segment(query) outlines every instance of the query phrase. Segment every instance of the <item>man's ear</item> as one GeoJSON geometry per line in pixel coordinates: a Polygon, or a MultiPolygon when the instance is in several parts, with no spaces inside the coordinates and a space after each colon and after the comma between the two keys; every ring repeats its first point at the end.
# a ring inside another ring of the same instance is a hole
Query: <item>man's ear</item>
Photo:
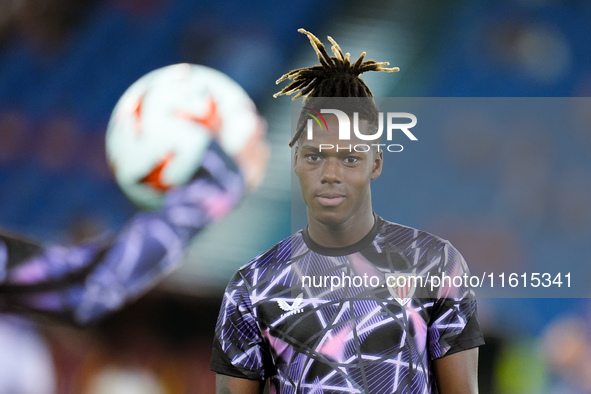
{"type": "Polygon", "coordinates": [[[298,147],[296,144],[295,148],[294,159],[293,169],[297,176],[298,174],[298,147]]]}
{"type": "Polygon", "coordinates": [[[383,152],[384,151],[380,150],[374,154],[373,161],[373,165],[371,175],[371,180],[373,180],[377,179],[380,175],[382,171],[383,167],[383,152]]]}

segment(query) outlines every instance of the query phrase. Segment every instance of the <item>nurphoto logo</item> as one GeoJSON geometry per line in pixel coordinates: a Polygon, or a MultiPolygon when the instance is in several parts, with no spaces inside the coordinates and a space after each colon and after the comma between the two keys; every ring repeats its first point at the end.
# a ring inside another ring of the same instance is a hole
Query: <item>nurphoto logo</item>
{"type": "MultiPolygon", "coordinates": [[[[313,140],[313,127],[314,121],[318,124],[321,130],[328,129],[327,123],[322,115],[327,113],[336,115],[339,129],[339,141],[351,141],[351,124],[349,116],[343,111],[336,109],[321,109],[319,112],[307,107],[304,107],[311,118],[307,122],[307,140],[313,140]]],[[[409,129],[417,125],[417,119],[414,114],[405,112],[386,112],[386,138],[388,142],[392,141],[396,131],[400,131],[413,142],[419,140],[409,129]],[[397,119],[406,119],[411,122],[402,123],[396,122],[397,119]]],[[[378,151],[383,150],[390,152],[402,152],[403,148],[402,144],[366,143],[361,144],[350,144],[346,145],[320,144],[319,150],[327,149],[346,150],[360,152],[367,152],[373,147],[377,147],[378,151]]],[[[384,115],[381,111],[378,116],[378,126],[377,131],[373,134],[362,134],[359,128],[359,117],[358,112],[354,112],[353,117],[353,132],[358,139],[365,141],[379,141],[384,131],[384,115]]]]}

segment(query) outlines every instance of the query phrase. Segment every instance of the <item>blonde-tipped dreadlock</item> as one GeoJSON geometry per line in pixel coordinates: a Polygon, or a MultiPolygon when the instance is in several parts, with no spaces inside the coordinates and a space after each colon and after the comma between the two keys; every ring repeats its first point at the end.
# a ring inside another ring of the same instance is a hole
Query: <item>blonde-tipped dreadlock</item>
{"type": "Polygon", "coordinates": [[[373,97],[372,92],[358,76],[363,73],[369,71],[376,71],[395,72],[399,71],[399,67],[387,68],[389,62],[377,62],[373,60],[363,61],[366,55],[364,51],[355,63],[350,63],[350,53],[344,54],[340,47],[332,37],[327,36],[332,45],[331,49],[335,56],[329,56],[323,44],[316,36],[302,28],[297,31],[307,35],[316,53],[321,64],[293,70],[284,75],[275,82],[278,84],[287,79],[292,79],[291,83],[279,92],[272,95],[276,97],[283,95],[290,95],[299,91],[292,99],[296,99],[302,96],[309,97],[373,97]],[[334,84],[324,83],[338,76],[351,76],[359,82],[350,86],[353,91],[349,92],[336,90],[334,84]],[[342,93],[337,96],[333,93],[342,93]],[[359,93],[357,94],[344,94],[346,93],[359,93]],[[323,87],[329,87],[323,91],[323,87]]]}
{"type": "MultiPolygon", "coordinates": [[[[328,36],[334,56],[330,56],[321,41],[311,33],[302,28],[297,31],[308,36],[321,64],[293,70],[284,75],[275,82],[278,84],[287,79],[292,79],[291,83],[273,96],[289,95],[298,92],[292,99],[294,100],[304,95],[304,102],[313,97],[352,97],[373,98],[373,94],[369,88],[358,75],[368,71],[377,71],[394,72],[399,71],[399,67],[387,68],[389,62],[377,62],[373,60],[364,60],[366,55],[364,51],[354,64],[350,62],[350,53],[343,53],[340,47],[332,37],[328,36]]],[[[291,147],[297,142],[304,129],[300,128],[290,143],[291,147]]]]}

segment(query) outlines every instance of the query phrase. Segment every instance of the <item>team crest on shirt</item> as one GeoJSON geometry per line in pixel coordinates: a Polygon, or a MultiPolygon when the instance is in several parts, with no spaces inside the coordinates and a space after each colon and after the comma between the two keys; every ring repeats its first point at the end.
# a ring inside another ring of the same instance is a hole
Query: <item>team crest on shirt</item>
{"type": "Polygon", "coordinates": [[[281,317],[294,315],[303,312],[303,307],[301,305],[303,301],[303,293],[300,293],[293,301],[290,305],[285,299],[278,299],[277,301],[278,305],[285,313],[282,314],[281,317]]]}
{"type": "Polygon", "coordinates": [[[416,274],[408,273],[385,273],[387,287],[389,292],[400,305],[403,306],[407,304],[412,298],[415,292],[416,288],[417,277],[416,274]]]}

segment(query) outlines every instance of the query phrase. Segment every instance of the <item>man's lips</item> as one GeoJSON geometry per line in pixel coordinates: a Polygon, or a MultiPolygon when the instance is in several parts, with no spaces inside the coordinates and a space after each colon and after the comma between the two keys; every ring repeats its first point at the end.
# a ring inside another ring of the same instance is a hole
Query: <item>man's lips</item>
{"type": "Polygon", "coordinates": [[[330,207],[339,205],[345,198],[345,196],[341,194],[331,193],[322,193],[324,194],[320,194],[316,195],[316,198],[322,206],[330,207]]]}

